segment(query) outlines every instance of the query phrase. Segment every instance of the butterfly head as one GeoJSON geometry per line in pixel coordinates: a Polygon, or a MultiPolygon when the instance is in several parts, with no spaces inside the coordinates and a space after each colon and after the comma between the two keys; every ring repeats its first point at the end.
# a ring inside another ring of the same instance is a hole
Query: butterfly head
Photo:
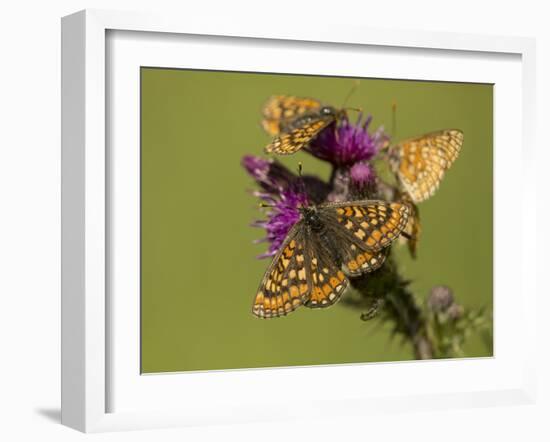
{"type": "Polygon", "coordinates": [[[322,117],[330,117],[334,119],[335,120],[340,120],[344,118],[347,118],[347,110],[358,110],[360,109],[352,108],[347,108],[349,107],[338,109],[332,106],[324,106],[320,108],[319,113],[322,117]]]}
{"type": "Polygon", "coordinates": [[[319,113],[323,116],[337,116],[338,112],[333,106],[324,106],[320,108],[319,113]]]}
{"type": "Polygon", "coordinates": [[[323,229],[323,224],[319,215],[318,209],[314,206],[304,206],[299,208],[300,214],[306,225],[310,227],[314,231],[319,231],[323,229]]]}

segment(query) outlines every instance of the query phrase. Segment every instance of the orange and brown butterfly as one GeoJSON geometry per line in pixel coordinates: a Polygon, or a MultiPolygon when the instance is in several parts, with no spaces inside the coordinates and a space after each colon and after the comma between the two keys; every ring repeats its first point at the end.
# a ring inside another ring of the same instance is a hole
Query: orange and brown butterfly
{"type": "Polygon", "coordinates": [[[325,105],[315,99],[281,95],[277,95],[269,98],[262,111],[263,117],[262,126],[266,132],[275,138],[265,148],[265,152],[283,155],[292,154],[307,146],[326,128],[345,116],[345,110],[325,105]]]}
{"type": "Polygon", "coordinates": [[[445,129],[402,141],[396,145],[389,147],[389,162],[403,190],[407,192],[415,204],[426,200],[436,192],[446,172],[457,158],[462,147],[464,136],[462,131],[457,129],[445,129]]]}
{"type": "Polygon", "coordinates": [[[252,312],[256,317],[269,318],[284,316],[303,305],[310,308],[322,308],[331,306],[338,301],[348,284],[348,278],[357,276],[376,270],[384,263],[389,246],[398,238],[408,223],[410,208],[407,204],[372,200],[364,200],[304,206],[299,208],[300,218],[291,228],[284,241],[265,273],[254,300],[252,312]]]}

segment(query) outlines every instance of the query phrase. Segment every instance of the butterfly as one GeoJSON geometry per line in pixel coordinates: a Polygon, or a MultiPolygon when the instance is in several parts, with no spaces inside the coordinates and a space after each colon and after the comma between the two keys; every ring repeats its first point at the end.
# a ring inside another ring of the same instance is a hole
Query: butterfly
{"type": "Polygon", "coordinates": [[[393,241],[397,239],[407,224],[410,210],[408,204],[370,200],[321,204],[300,207],[300,220],[291,228],[284,241],[265,273],[254,300],[252,312],[256,317],[269,318],[284,316],[303,305],[310,308],[321,308],[330,306],[338,301],[349,282],[348,278],[358,276],[378,269],[385,261],[388,248],[393,241]]]}
{"type": "Polygon", "coordinates": [[[415,204],[421,202],[432,196],[438,188],[446,170],[450,167],[457,158],[463,143],[463,132],[456,129],[446,129],[403,141],[390,148],[389,155],[390,164],[404,190],[408,193],[415,204]]]}
{"type": "Polygon", "coordinates": [[[262,125],[265,131],[275,138],[265,148],[265,152],[283,155],[292,154],[305,147],[319,135],[321,131],[345,115],[345,110],[323,105],[316,99],[279,95],[271,97],[263,107],[263,116],[262,125]]]}

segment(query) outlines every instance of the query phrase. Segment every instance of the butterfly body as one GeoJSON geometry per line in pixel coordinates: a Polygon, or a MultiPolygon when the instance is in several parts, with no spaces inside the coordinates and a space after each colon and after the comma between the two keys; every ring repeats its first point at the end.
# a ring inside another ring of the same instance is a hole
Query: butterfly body
{"type": "Polygon", "coordinates": [[[324,231],[325,227],[317,210],[316,206],[310,206],[308,207],[299,208],[303,220],[306,226],[312,230],[316,232],[320,232],[324,231]]]}
{"type": "Polygon", "coordinates": [[[270,318],[286,315],[302,305],[312,308],[327,307],[337,302],[348,284],[348,278],[374,271],[382,265],[386,256],[386,248],[396,239],[407,224],[409,207],[404,204],[379,201],[358,201],[354,202],[330,203],[300,208],[300,220],[293,226],[265,274],[254,300],[253,314],[262,318],[270,318]]]}
{"type": "Polygon", "coordinates": [[[309,207],[305,207],[300,209],[304,225],[307,230],[307,236],[310,237],[315,236],[314,241],[331,257],[334,264],[339,268],[342,264],[342,257],[339,252],[337,243],[335,244],[334,239],[330,234],[327,224],[327,220],[323,221],[324,220],[315,206],[311,206],[309,207]]]}
{"type": "Polygon", "coordinates": [[[345,115],[345,111],[331,106],[327,106],[314,99],[289,96],[272,96],[263,108],[263,116],[262,125],[267,132],[275,138],[266,147],[264,151],[281,155],[292,154],[307,146],[326,128],[345,115]]]}
{"type": "Polygon", "coordinates": [[[339,111],[335,108],[331,106],[323,106],[317,111],[313,112],[309,112],[299,116],[289,121],[281,123],[281,132],[288,132],[298,128],[300,128],[313,123],[316,121],[325,119],[328,121],[332,121],[336,120],[339,116],[341,111],[339,111]]]}

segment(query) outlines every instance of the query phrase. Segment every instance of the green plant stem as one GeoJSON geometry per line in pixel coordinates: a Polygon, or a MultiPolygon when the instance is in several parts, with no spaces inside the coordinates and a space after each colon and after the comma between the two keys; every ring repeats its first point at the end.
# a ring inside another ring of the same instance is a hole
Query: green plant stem
{"type": "MultiPolygon", "coordinates": [[[[379,308],[378,320],[391,324],[392,333],[395,335],[399,334],[411,343],[416,359],[432,359],[434,355],[434,346],[427,332],[426,320],[423,315],[421,309],[417,304],[414,296],[408,288],[409,283],[401,278],[396,271],[396,266],[390,256],[384,266],[376,272],[352,280],[351,285],[361,297],[360,302],[355,302],[356,306],[371,310],[373,305],[379,308]]],[[[362,315],[362,319],[369,320],[373,314],[367,313],[362,315]]]]}

